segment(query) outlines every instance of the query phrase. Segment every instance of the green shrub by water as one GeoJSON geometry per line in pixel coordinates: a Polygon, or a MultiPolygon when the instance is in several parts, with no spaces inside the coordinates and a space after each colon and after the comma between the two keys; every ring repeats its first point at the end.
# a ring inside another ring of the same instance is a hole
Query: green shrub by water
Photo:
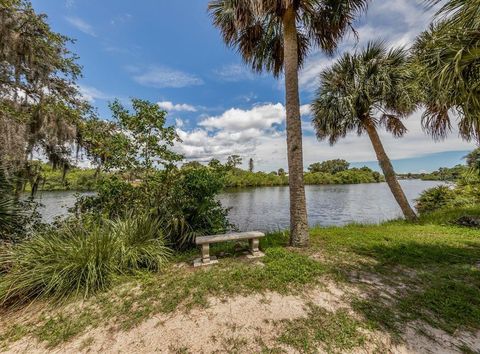
{"type": "Polygon", "coordinates": [[[134,271],[141,268],[156,270],[165,262],[170,253],[164,245],[163,237],[157,224],[142,216],[138,217],[132,216],[114,223],[109,222],[84,225],[76,223],[35,235],[32,239],[6,249],[0,263],[0,267],[7,270],[6,274],[0,278],[0,304],[12,305],[46,297],[61,300],[73,295],[80,295],[86,297],[109,286],[115,276],[134,271]]]}

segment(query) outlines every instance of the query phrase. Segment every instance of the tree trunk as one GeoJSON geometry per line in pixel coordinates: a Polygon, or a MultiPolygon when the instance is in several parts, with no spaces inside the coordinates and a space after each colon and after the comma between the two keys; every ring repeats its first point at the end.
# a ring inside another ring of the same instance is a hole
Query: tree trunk
{"type": "Polygon", "coordinates": [[[300,107],[298,83],[298,55],[297,32],[294,9],[290,7],[284,15],[283,19],[284,41],[284,56],[285,78],[286,100],[286,122],[289,180],[290,202],[290,245],[297,247],[304,247],[308,246],[309,239],[305,192],[304,188],[303,171],[302,134],[301,124],[300,107]]]}
{"type": "Polygon", "coordinates": [[[376,128],[368,118],[364,124],[371,141],[381,168],[384,174],[387,183],[393,195],[400,207],[406,219],[410,221],[414,221],[418,218],[410,205],[396,177],[396,175],[390,160],[385,151],[382,143],[377,132],[376,128]]]}

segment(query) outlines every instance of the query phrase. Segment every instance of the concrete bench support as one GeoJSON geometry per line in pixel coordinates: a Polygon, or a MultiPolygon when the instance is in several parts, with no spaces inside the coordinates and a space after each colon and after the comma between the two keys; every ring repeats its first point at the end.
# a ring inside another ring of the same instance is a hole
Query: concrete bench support
{"type": "Polygon", "coordinates": [[[221,242],[241,240],[249,240],[249,253],[248,258],[257,258],[265,256],[259,249],[259,239],[265,236],[262,232],[253,231],[251,232],[247,232],[226,234],[205,236],[201,236],[196,238],[196,244],[200,246],[201,250],[201,258],[194,261],[194,267],[209,265],[217,263],[216,257],[211,257],[209,252],[210,250],[210,244],[221,242]]]}

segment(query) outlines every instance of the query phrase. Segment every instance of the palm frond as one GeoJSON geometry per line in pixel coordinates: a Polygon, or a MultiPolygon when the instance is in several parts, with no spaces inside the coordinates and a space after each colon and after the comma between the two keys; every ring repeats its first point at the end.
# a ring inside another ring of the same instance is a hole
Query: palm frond
{"type": "Polygon", "coordinates": [[[369,0],[227,0],[213,0],[209,2],[208,9],[213,21],[214,26],[221,31],[224,42],[230,47],[236,48],[243,59],[255,72],[270,71],[277,77],[283,70],[283,33],[282,18],[287,8],[293,7],[296,13],[298,40],[298,61],[300,68],[312,46],[318,46],[327,53],[332,53],[346,33],[353,28],[353,20],[358,14],[366,9],[369,0]]]}
{"type": "Polygon", "coordinates": [[[365,125],[366,121],[375,126],[383,126],[396,137],[402,136],[408,131],[401,120],[416,109],[416,101],[415,86],[409,84],[410,78],[406,67],[408,63],[408,55],[404,48],[388,49],[383,41],[369,42],[364,49],[353,54],[345,54],[330,68],[321,73],[321,82],[312,105],[313,111],[313,123],[318,139],[323,140],[327,138],[332,145],[340,138],[344,137],[350,132],[355,132],[360,135],[365,131],[365,125]],[[381,114],[380,119],[375,116],[381,114]]]}

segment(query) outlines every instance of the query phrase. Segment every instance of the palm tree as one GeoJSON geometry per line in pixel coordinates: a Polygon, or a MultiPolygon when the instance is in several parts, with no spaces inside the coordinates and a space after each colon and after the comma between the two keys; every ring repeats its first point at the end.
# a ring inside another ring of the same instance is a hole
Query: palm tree
{"type": "Polygon", "coordinates": [[[429,29],[419,36],[413,48],[417,64],[419,82],[423,84],[424,96],[422,100],[426,109],[423,118],[423,125],[427,132],[437,139],[444,138],[451,128],[453,118],[458,118],[458,124],[460,135],[468,141],[472,139],[480,140],[480,0],[425,0],[433,6],[444,1],[444,5],[437,12],[437,21],[431,25],[429,29]],[[456,111],[456,116],[451,114],[456,111]]]}
{"type": "Polygon", "coordinates": [[[333,52],[340,40],[349,30],[356,15],[367,8],[367,0],[244,0],[210,0],[209,7],[214,25],[219,28],[227,45],[236,48],[245,62],[256,72],[269,71],[277,78],[283,71],[285,76],[286,106],[286,124],[290,195],[290,243],[294,246],[308,246],[308,227],[303,176],[302,136],[298,79],[298,71],[303,63],[310,48],[316,46],[329,53],[333,52]]]}
{"type": "Polygon", "coordinates": [[[401,208],[406,219],[415,221],[416,215],[410,205],[398,181],[390,160],[386,153],[377,131],[378,127],[383,126],[396,137],[402,137],[407,131],[401,120],[416,109],[415,87],[409,82],[409,72],[406,68],[408,57],[406,52],[403,48],[388,50],[382,42],[371,42],[363,51],[353,54],[345,54],[330,68],[321,73],[321,83],[313,103],[313,121],[316,131],[317,137],[321,140],[328,138],[332,145],[350,132],[355,132],[360,135],[366,132],[370,139],[390,190],[401,208]]]}

